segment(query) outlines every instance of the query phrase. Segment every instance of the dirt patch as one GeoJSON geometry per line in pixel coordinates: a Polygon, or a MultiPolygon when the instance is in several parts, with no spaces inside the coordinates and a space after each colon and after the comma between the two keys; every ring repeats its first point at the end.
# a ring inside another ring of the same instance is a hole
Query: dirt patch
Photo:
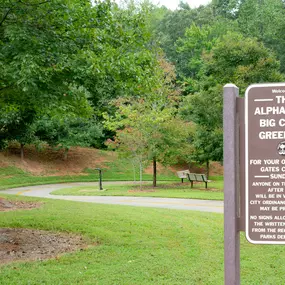
{"type": "Polygon", "coordinates": [[[42,260],[52,258],[58,258],[58,255],[64,253],[73,251],[78,249],[82,250],[87,247],[87,244],[82,237],[68,234],[57,233],[53,233],[41,230],[23,229],[0,228],[0,264],[4,264],[16,261],[27,261],[42,260]]]}
{"type": "Polygon", "coordinates": [[[39,202],[33,202],[15,201],[10,201],[0,197],[0,212],[7,211],[13,211],[21,209],[25,209],[29,210],[30,209],[38,208],[43,204],[39,202]]]}

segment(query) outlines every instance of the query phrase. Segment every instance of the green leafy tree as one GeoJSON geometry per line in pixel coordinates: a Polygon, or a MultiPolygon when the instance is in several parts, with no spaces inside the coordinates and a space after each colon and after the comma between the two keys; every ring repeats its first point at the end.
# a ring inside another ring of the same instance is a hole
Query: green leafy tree
{"type": "Polygon", "coordinates": [[[99,140],[102,135],[102,129],[96,120],[85,118],[62,116],[57,116],[51,117],[45,116],[38,119],[33,126],[35,132],[34,134],[39,141],[45,142],[49,144],[49,145],[58,149],[65,149],[64,158],[67,159],[68,150],[73,146],[78,146],[87,147],[91,146],[98,147],[99,143],[99,140]]]}
{"type": "Polygon", "coordinates": [[[27,135],[33,123],[38,119],[46,115],[52,117],[54,112],[58,114],[60,106],[63,117],[72,115],[82,118],[91,117],[93,112],[98,118],[108,107],[108,101],[119,96],[137,94],[147,91],[150,87],[147,78],[151,74],[155,63],[151,49],[147,45],[149,36],[145,21],[146,11],[142,8],[122,9],[109,1],[94,1],[93,6],[89,0],[51,0],[43,1],[31,0],[27,1],[5,0],[0,7],[0,62],[0,129],[2,142],[13,139],[20,140],[27,135]],[[6,118],[12,111],[17,113],[9,118],[9,127],[6,118]],[[29,117],[25,114],[34,114],[29,117]]]}
{"type": "Polygon", "coordinates": [[[166,58],[173,64],[175,65],[177,72],[179,78],[184,76],[188,76],[189,74],[185,65],[185,59],[187,63],[187,59],[184,53],[177,52],[176,42],[181,38],[184,38],[184,35],[187,28],[194,24],[198,26],[207,25],[212,25],[213,15],[211,8],[208,6],[201,6],[195,9],[191,9],[188,5],[182,4],[178,10],[172,11],[168,11],[157,25],[155,32],[155,36],[164,52],[166,54],[166,58]]]}
{"type": "Polygon", "coordinates": [[[188,156],[185,156],[189,163],[193,161],[202,163],[206,163],[207,178],[209,175],[209,161],[222,161],[223,157],[223,142],[222,119],[222,91],[218,85],[218,87],[205,91],[201,91],[192,95],[186,96],[182,104],[184,105],[180,109],[181,116],[186,120],[194,123],[194,129],[191,142],[193,149],[188,156]]]}
{"type": "Polygon", "coordinates": [[[184,92],[193,93],[198,90],[198,82],[203,74],[203,69],[202,69],[204,65],[203,54],[210,52],[218,39],[218,38],[222,36],[228,32],[233,32],[237,30],[237,26],[231,21],[223,18],[219,18],[210,26],[206,25],[202,26],[198,26],[194,23],[188,28],[186,30],[184,37],[177,40],[176,44],[177,48],[177,52],[179,53],[181,58],[184,58],[184,66],[181,65],[182,71],[184,76],[181,80],[184,84],[184,92]]]}
{"type": "Polygon", "coordinates": [[[285,68],[285,58],[284,54],[285,40],[283,34],[284,29],[285,25],[285,18],[284,1],[280,0],[257,1],[253,0],[245,0],[240,3],[239,11],[238,22],[240,29],[245,36],[250,37],[254,37],[263,42],[265,46],[273,50],[276,54],[281,64],[280,69],[284,74],[285,68]]]}
{"type": "Polygon", "coordinates": [[[9,141],[17,141],[20,145],[20,151],[21,159],[24,160],[24,146],[31,143],[37,141],[34,132],[34,128],[32,127],[32,123],[35,117],[35,113],[33,109],[29,110],[25,108],[24,110],[11,107],[13,106],[7,106],[2,108],[2,113],[0,119],[0,149],[5,148],[8,144],[9,141]]]}
{"type": "Polygon", "coordinates": [[[194,122],[196,126],[196,134],[193,139],[193,144],[196,150],[194,155],[200,162],[204,162],[208,164],[210,160],[222,160],[223,155],[222,150],[222,107],[223,109],[222,94],[224,85],[231,82],[236,84],[240,89],[240,94],[243,95],[247,87],[252,83],[273,82],[283,81],[284,77],[279,71],[279,63],[272,52],[255,39],[245,37],[241,34],[237,33],[227,33],[216,41],[212,48],[209,52],[203,54],[203,65],[199,85],[199,91],[192,95],[187,96],[184,100],[181,107],[180,112],[184,119],[194,122]]]}
{"type": "Polygon", "coordinates": [[[115,140],[108,139],[106,143],[108,147],[119,152],[119,154],[123,157],[129,158],[132,162],[134,173],[134,181],[136,181],[136,171],[137,167],[139,168],[140,184],[140,189],[142,190],[143,169],[145,165],[148,161],[148,155],[147,157],[148,152],[147,148],[148,144],[145,138],[140,130],[132,128],[125,128],[122,130],[117,130],[115,140]]]}
{"type": "Polygon", "coordinates": [[[253,38],[248,38],[239,33],[228,33],[220,38],[209,53],[205,53],[203,57],[205,64],[203,70],[204,75],[201,87],[203,90],[207,90],[218,85],[223,85],[230,82],[235,83],[240,89],[240,93],[243,95],[247,86],[253,83],[272,82],[276,82],[283,81],[284,77],[280,72],[280,64],[273,52],[255,39],[253,38]]]}
{"type": "MultiPolygon", "coordinates": [[[[176,117],[177,110],[176,107],[178,94],[176,90],[172,89],[171,70],[166,62],[162,60],[161,65],[164,69],[158,68],[153,78],[153,89],[151,93],[146,94],[144,98],[126,98],[116,101],[118,111],[115,117],[106,117],[106,123],[112,130],[124,129],[123,134],[125,135],[127,130],[130,136],[136,136],[135,141],[139,140],[137,143],[140,155],[147,158],[153,165],[153,186],[156,187],[157,175],[157,162],[165,164],[172,164],[176,162],[185,144],[188,143],[188,126],[183,121],[176,117]]],[[[132,145],[123,141],[122,132],[119,132],[116,138],[117,141],[122,140],[123,148],[127,147],[129,153],[132,151],[132,145]]],[[[120,148],[120,143],[117,144],[120,148]]]]}
{"type": "Polygon", "coordinates": [[[236,19],[238,15],[240,4],[245,1],[241,0],[213,0],[211,4],[215,17],[217,17],[221,16],[224,18],[232,19],[236,19]]]}

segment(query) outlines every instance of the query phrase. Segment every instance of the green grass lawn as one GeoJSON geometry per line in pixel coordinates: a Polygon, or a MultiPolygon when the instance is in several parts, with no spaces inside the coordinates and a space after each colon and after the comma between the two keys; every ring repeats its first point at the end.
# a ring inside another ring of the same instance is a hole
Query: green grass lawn
{"type": "MultiPolygon", "coordinates": [[[[166,284],[223,285],[223,215],[219,214],[125,206],[104,205],[52,200],[42,200],[46,203],[41,208],[31,210],[0,213],[0,227],[18,227],[77,233],[99,244],[81,251],[70,253],[48,261],[18,262],[0,267],[0,284],[14,285],[63,284],[98,284],[102,285],[119,284],[125,285],[144,284],[166,284]]],[[[248,243],[242,234],[241,241],[241,284],[252,285],[262,284],[283,285],[285,272],[285,248],[281,246],[253,245],[248,243]]],[[[10,199],[31,200],[40,200],[14,196],[10,199]]]]}
{"type": "Polygon", "coordinates": [[[205,184],[201,183],[194,184],[194,188],[191,188],[190,182],[181,184],[182,183],[177,183],[167,182],[169,183],[162,182],[158,182],[158,187],[152,188],[151,183],[144,184],[141,192],[138,184],[128,185],[113,185],[103,184],[104,191],[99,191],[97,186],[80,186],[68,188],[65,188],[52,192],[52,194],[57,195],[89,196],[129,196],[152,197],[180,198],[204,199],[211,200],[223,200],[224,197],[222,189],[223,189],[223,181],[213,181],[208,185],[209,189],[207,190],[204,188],[205,184]]]}

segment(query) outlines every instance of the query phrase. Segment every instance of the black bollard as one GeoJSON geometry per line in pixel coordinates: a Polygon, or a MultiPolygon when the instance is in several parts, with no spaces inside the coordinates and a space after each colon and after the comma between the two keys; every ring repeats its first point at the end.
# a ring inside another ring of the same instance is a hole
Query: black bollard
{"type": "Polygon", "coordinates": [[[100,168],[96,168],[94,169],[99,171],[99,190],[103,190],[102,183],[102,170],[100,168]]]}

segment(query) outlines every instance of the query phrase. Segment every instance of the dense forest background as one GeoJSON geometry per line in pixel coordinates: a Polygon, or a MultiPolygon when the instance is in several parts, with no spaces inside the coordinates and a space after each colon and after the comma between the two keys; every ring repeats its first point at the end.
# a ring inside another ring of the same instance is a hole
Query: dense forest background
{"type": "Polygon", "coordinates": [[[208,164],[210,160],[223,161],[222,120],[222,87],[228,83],[235,83],[239,88],[242,96],[247,86],[253,83],[284,81],[285,67],[285,3],[281,0],[214,0],[209,4],[192,10],[188,4],[181,2],[178,9],[174,11],[154,5],[147,1],[138,2],[128,1],[122,7],[111,1],[65,0],[2,0],[0,6],[0,146],[3,150],[12,142],[20,143],[22,159],[25,145],[33,144],[40,148],[47,145],[56,148],[63,148],[68,155],[68,149],[73,146],[83,146],[114,149],[134,160],[142,168],[145,161],[152,161],[155,170],[157,161],[165,164],[178,162],[182,157],[185,162],[195,161],[208,164]]]}

